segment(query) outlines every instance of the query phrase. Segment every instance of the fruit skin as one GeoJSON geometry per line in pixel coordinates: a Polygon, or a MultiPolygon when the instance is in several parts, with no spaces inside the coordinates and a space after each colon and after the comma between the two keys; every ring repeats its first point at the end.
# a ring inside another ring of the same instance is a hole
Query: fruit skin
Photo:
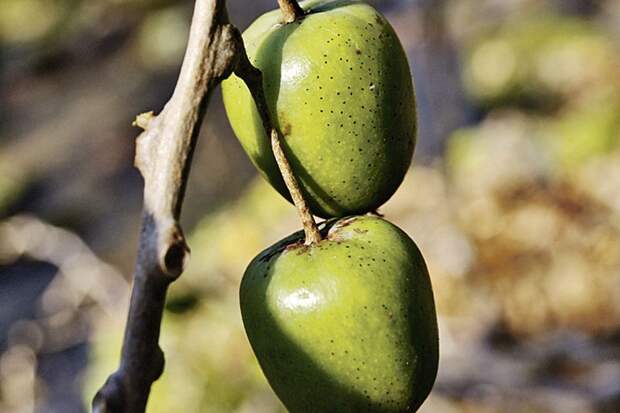
{"type": "Polygon", "coordinates": [[[240,299],[242,316],[247,335],[264,373],[275,392],[291,413],[360,412],[394,413],[416,411],[428,395],[434,383],[438,361],[438,333],[432,289],[424,259],[413,241],[399,228],[378,217],[360,216],[328,222],[329,236],[316,245],[304,246],[301,232],[288,237],[259,254],[249,265],[241,282],[240,299]]]}
{"type": "MultiPolygon", "coordinates": [[[[260,17],[242,34],[251,63],[262,70],[266,97],[274,122],[284,136],[284,149],[313,213],[323,217],[343,216],[373,211],[387,201],[399,186],[411,162],[416,138],[416,114],[413,84],[405,53],[395,33],[385,18],[370,6],[359,1],[302,1],[301,6],[310,13],[301,20],[288,24],[281,24],[282,13],[277,9],[260,17]]],[[[225,108],[233,130],[256,167],[278,192],[290,200],[289,194],[281,177],[253,100],[243,81],[233,75],[222,84],[225,108]]]]}

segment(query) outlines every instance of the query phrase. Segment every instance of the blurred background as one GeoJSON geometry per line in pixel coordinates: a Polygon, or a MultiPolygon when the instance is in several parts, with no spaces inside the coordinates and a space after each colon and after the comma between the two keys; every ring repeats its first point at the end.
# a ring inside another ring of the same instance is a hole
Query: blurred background
{"type": "MultiPolygon", "coordinates": [[[[414,237],[427,259],[435,292],[440,326],[441,357],[438,381],[422,413],[620,413],[620,69],[620,1],[614,0],[393,0],[373,2],[394,26],[408,54],[417,87],[420,133],[414,164],[398,193],[380,211],[414,237]]],[[[130,126],[135,115],[146,110],[160,111],[173,89],[185,45],[193,2],[169,0],[1,0],[0,11],[0,412],[84,412],[106,376],[116,368],[138,235],[143,181],[132,165],[137,130],[130,126]]],[[[167,359],[165,375],[154,385],[148,411],[269,413],[283,411],[262,376],[243,332],[236,291],[246,265],[258,252],[299,227],[295,211],[257,176],[227,124],[219,92],[213,94],[195,157],[182,219],[193,252],[187,273],[171,288],[161,339],[167,359]]],[[[242,28],[277,2],[229,0],[230,20],[242,28]]]]}

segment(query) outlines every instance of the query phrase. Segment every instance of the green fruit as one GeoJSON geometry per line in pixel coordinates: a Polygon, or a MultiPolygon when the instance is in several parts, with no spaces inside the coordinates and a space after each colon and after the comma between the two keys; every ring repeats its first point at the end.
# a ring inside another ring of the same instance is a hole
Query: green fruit
{"type": "Polygon", "coordinates": [[[292,413],[361,412],[415,412],[429,394],[436,376],[438,360],[438,335],[432,289],[424,259],[413,241],[399,228],[379,217],[359,216],[329,222],[322,232],[328,233],[321,243],[305,246],[301,232],[292,235],[259,254],[250,264],[243,277],[240,293],[241,312],[247,335],[264,373],[275,392],[292,413]]]}
{"type": "MultiPolygon", "coordinates": [[[[281,24],[282,14],[278,9],[259,17],[243,34],[248,55],[252,63],[262,71],[267,102],[274,122],[284,136],[284,149],[313,213],[325,217],[350,215],[374,210],[383,204],[397,189],[410,165],[416,138],[416,116],[413,83],[404,51],[395,33],[385,18],[370,6],[361,2],[319,0],[300,3],[308,13],[303,19],[289,24],[281,24]]],[[[245,84],[238,77],[232,76],[223,83],[224,102],[231,125],[250,159],[276,190],[290,200],[289,194],[281,177],[253,100],[245,84]]]]}

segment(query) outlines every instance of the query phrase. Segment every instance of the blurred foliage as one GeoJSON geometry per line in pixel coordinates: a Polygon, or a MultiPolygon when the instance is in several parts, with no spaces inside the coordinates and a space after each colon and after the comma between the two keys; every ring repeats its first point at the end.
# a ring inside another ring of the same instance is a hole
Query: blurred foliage
{"type": "Polygon", "coordinates": [[[505,105],[517,105],[541,107],[565,104],[580,105],[594,96],[610,92],[618,83],[617,73],[620,67],[620,62],[614,42],[598,27],[583,19],[556,15],[541,15],[524,17],[484,32],[465,49],[464,83],[468,92],[488,106],[505,105]]]}
{"type": "MultiPolygon", "coordinates": [[[[434,2],[404,1],[374,2],[385,8],[411,57],[419,91],[427,87],[428,74],[416,67],[436,51],[424,49],[440,29],[457,55],[470,124],[448,134],[444,151],[425,164],[416,163],[396,195],[381,210],[415,239],[427,260],[437,300],[441,338],[441,362],[437,385],[421,412],[462,413],[538,412],[587,413],[620,411],[620,190],[620,4],[614,0],[450,0],[434,2]],[[422,29],[408,22],[409,15],[421,24],[430,15],[444,23],[422,29]]],[[[138,212],[128,221],[125,199],[140,190],[140,181],[128,175],[134,131],[123,127],[134,114],[166,99],[185,45],[191,2],[128,0],[4,0],[0,9],[0,47],[13,87],[6,100],[10,115],[0,116],[0,160],[0,210],[3,215],[27,206],[57,219],[56,210],[89,239],[103,254],[128,269],[133,258],[138,212]],[[117,208],[107,221],[93,223],[93,215],[69,213],[84,196],[90,213],[117,208]],[[72,56],[77,65],[51,64],[51,74],[39,76],[50,56],[72,56]],[[92,127],[93,117],[109,132],[97,134],[92,127]],[[35,198],[46,182],[50,188],[45,197],[35,198]],[[43,149],[36,144],[45,140],[55,144],[43,149]],[[82,180],[66,185],[77,174],[82,180]]],[[[192,216],[190,242],[192,255],[188,271],[172,286],[162,328],[162,345],[167,358],[165,375],[154,385],[148,411],[227,412],[278,412],[283,410],[263,378],[243,331],[238,306],[238,283],[248,262],[260,251],[299,227],[295,210],[258,177],[237,192],[247,181],[249,166],[231,137],[217,99],[213,99],[206,127],[210,140],[197,150],[185,214],[192,216]]],[[[126,308],[93,320],[90,361],[83,391],[85,404],[117,363],[126,308]]],[[[34,371],[32,349],[10,346],[0,358],[0,411],[11,403],[4,373],[29,361],[28,380],[34,371]]],[[[274,2],[230,2],[231,19],[245,23],[274,2]]],[[[428,107],[421,93],[420,106],[436,125],[447,120],[440,106],[428,107]]]]}
{"type": "MultiPolygon", "coordinates": [[[[536,135],[535,126],[528,125],[528,118],[514,113],[505,113],[486,121],[480,127],[455,134],[448,152],[448,172],[459,207],[455,213],[478,253],[475,266],[470,273],[472,286],[488,288],[499,304],[503,321],[512,332],[518,334],[539,334],[558,328],[576,328],[594,334],[617,328],[620,309],[617,299],[620,282],[620,229],[617,224],[618,214],[612,199],[595,196],[609,185],[620,185],[620,181],[609,183],[616,176],[591,173],[592,164],[581,162],[566,170],[557,168],[555,159],[536,135]]],[[[620,151],[607,151],[605,159],[597,158],[597,164],[616,164],[620,159],[620,151]]],[[[560,139],[555,135],[546,139],[560,139]]]]}
{"type": "Polygon", "coordinates": [[[18,174],[10,168],[4,168],[0,167],[0,216],[4,215],[22,194],[27,186],[27,179],[23,176],[17,176],[18,174]]]}

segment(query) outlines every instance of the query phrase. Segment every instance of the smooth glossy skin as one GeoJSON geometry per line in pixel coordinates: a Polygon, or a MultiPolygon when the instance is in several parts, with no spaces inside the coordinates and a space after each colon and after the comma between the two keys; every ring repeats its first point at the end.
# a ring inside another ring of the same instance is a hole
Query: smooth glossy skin
{"type": "MultiPolygon", "coordinates": [[[[370,6],[359,1],[302,1],[301,6],[310,13],[300,21],[281,25],[281,12],[276,10],[261,16],[245,32],[243,36],[250,61],[263,72],[266,95],[271,113],[284,137],[284,148],[314,214],[325,217],[343,216],[372,211],[380,206],[395,192],[410,165],[416,138],[416,117],[413,84],[406,57],[398,38],[385,18],[370,6]]],[[[290,199],[272,154],[271,147],[248,89],[239,78],[232,76],[222,85],[225,107],[233,129],[251,160],[267,180],[284,196],[290,199]]]]}
{"type": "Polygon", "coordinates": [[[402,231],[392,224],[378,217],[362,216],[343,219],[332,225],[327,238],[313,246],[304,246],[302,233],[296,233],[264,251],[251,262],[242,280],[240,298],[243,321],[248,337],[265,375],[276,393],[291,413],[415,412],[429,394],[436,376],[438,360],[438,335],[432,289],[424,260],[414,242],[402,231]]]}

